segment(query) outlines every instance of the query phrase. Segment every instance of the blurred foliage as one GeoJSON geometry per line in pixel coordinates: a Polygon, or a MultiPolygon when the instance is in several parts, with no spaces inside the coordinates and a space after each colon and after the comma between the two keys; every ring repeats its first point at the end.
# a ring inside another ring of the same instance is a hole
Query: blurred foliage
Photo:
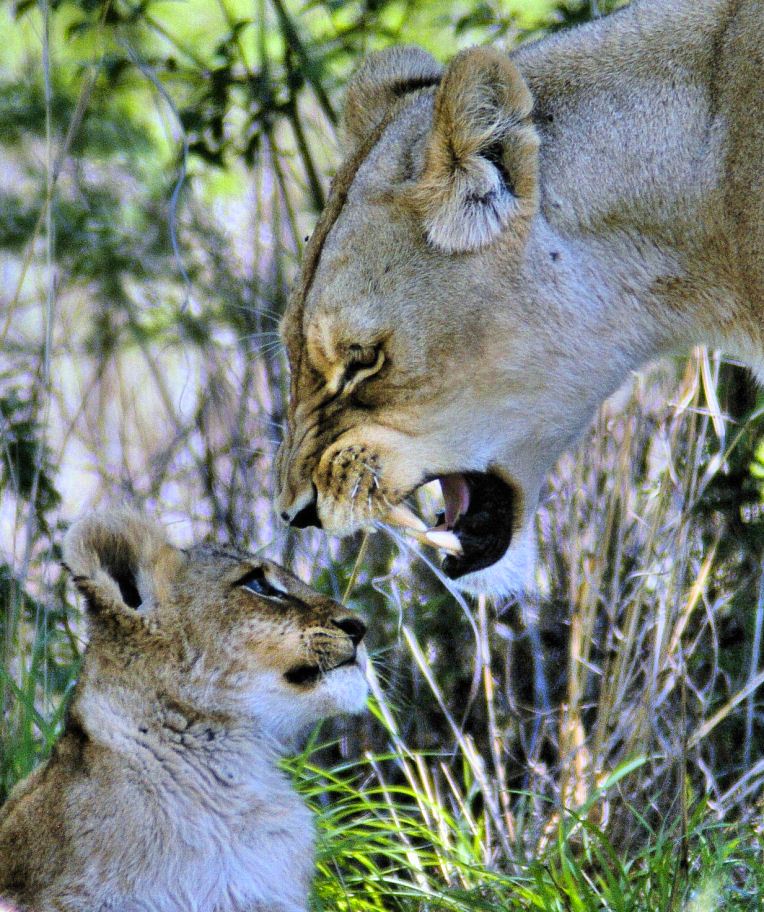
{"type": "MultiPolygon", "coordinates": [[[[733,700],[759,671],[764,607],[758,590],[764,553],[762,399],[741,370],[702,354],[639,380],[616,413],[604,411],[582,457],[564,459],[551,479],[540,515],[540,599],[488,608],[459,604],[421,559],[374,535],[356,568],[360,539],[340,543],[275,527],[271,516],[272,464],[282,416],[284,365],[276,330],[291,281],[340,154],[341,87],[364,53],[394,43],[417,42],[444,60],[465,45],[498,41],[507,47],[609,12],[619,3],[542,0],[430,3],[419,0],[60,0],[49,4],[50,63],[43,60],[44,5],[26,0],[0,9],[5,45],[0,78],[0,264],[4,277],[0,311],[0,697],[0,798],[50,748],[78,665],[83,628],[57,560],[62,528],[87,505],[129,498],[172,524],[176,539],[207,537],[267,551],[337,598],[344,597],[374,621],[370,635],[381,685],[374,717],[347,723],[332,746],[302,760],[306,792],[320,808],[324,827],[316,908],[419,909],[427,889],[449,889],[443,908],[484,908],[516,899],[522,909],[670,908],[654,897],[667,888],[674,903],[707,886],[701,870],[678,894],[675,844],[655,821],[675,815],[680,793],[717,814],[754,818],[764,771],[747,778],[750,760],[764,753],[764,717],[759,699],[733,700]],[[580,791],[597,799],[603,829],[580,856],[581,842],[553,844],[563,806],[575,805],[580,791]],[[602,776],[637,754],[651,757],[619,797],[597,792],[602,776]],[[523,880],[484,886],[485,868],[504,871],[551,848],[550,861],[524,869],[523,880]],[[385,756],[346,779],[336,765],[359,754],[385,756]],[[649,846],[632,862],[643,883],[613,857],[633,841],[649,846]],[[395,794],[407,847],[404,859],[391,842],[395,794]],[[724,717],[692,748],[687,739],[716,711],[724,717]],[[645,812],[636,823],[629,803],[645,812]]],[[[714,878],[752,896],[749,852],[704,836],[698,822],[697,856],[714,878]]]]}
{"type": "Polygon", "coordinates": [[[62,531],[51,518],[62,500],[55,486],[55,469],[35,418],[36,404],[33,398],[24,398],[19,389],[12,386],[6,396],[0,397],[0,490],[13,490],[19,509],[27,509],[28,547],[18,568],[0,559],[0,691],[3,714],[0,720],[0,744],[14,747],[0,751],[0,800],[18,779],[28,774],[53,744],[65,706],[65,699],[79,668],[79,650],[69,624],[72,609],[61,574],[50,586],[49,600],[42,601],[31,593],[27,578],[28,564],[36,558],[31,549],[45,546],[44,563],[55,568],[59,550],[54,541],[62,531]],[[20,657],[22,662],[18,679],[10,673],[20,657]],[[38,708],[42,689],[42,712],[38,708]]]}
{"type": "Polygon", "coordinates": [[[0,427],[3,443],[0,459],[0,485],[14,491],[18,497],[28,502],[34,511],[38,529],[45,534],[49,531],[47,517],[58,505],[61,499],[53,479],[55,471],[49,451],[41,437],[40,428],[35,416],[37,404],[31,399],[22,399],[18,389],[13,388],[0,400],[0,427]]]}

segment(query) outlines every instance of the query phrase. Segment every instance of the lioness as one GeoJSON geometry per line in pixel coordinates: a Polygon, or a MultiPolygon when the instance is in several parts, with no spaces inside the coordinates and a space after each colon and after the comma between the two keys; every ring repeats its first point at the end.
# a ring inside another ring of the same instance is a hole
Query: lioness
{"type": "Polygon", "coordinates": [[[348,153],[305,255],[303,272],[282,324],[292,374],[287,433],[280,452],[278,510],[294,526],[318,525],[341,536],[381,519],[420,528],[420,538],[452,547],[443,569],[465,589],[501,594],[525,587],[534,561],[533,518],[542,481],[562,451],[576,441],[601,402],[646,360],[700,343],[722,347],[764,373],[764,10],[760,0],[644,0],[601,20],[506,54],[480,47],[459,53],[445,69],[421,49],[400,47],[369,56],[348,86],[345,116],[348,153]],[[440,478],[445,504],[439,532],[428,534],[402,503],[420,484],[440,478]]]}
{"type": "Polygon", "coordinates": [[[153,910],[164,912],[305,912],[312,868],[313,835],[310,815],[277,763],[306,727],[324,717],[361,710],[365,702],[363,623],[333,600],[326,599],[271,562],[206,546],[181,551],[169,543],[160,527],[132,512],[126,510],[88,517],[70,528],[63,553],[77,587],[86,596],[90,639],[63,733],[50,760],[17,786],[0,812],[0,896],[27,910],[74,912],[153,910]]]}

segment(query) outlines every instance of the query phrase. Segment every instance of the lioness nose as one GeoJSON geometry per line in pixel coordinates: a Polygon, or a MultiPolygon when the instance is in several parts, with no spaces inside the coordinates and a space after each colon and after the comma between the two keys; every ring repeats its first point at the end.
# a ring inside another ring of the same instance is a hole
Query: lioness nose
{"type": "Polygon", "coordinates": [[[290,521],[290,525],[297,528],[306,528],[312,526],[319,528],[321,527],[321,522],[317,510],[315,500],[308,505],[300,510],[290,521]]]}
{"type": "Polygon", "coordinates": [[[343,616],[343,617],[332,619],[332,623],[348,635],[356,647],[363,638],[367,629],[365,624],[359,618],[352,616],[343,616]]]}
{"type": "Polygon", "coordinates": [[[320,528],[321,524],[317,509],[317,494],[314,486],[310,500],[297,510],[291,517],[289,511],[284,510],[281,514],[282,519],[287,522],[292,526],[300,529],[312,526],[320,528]]]}

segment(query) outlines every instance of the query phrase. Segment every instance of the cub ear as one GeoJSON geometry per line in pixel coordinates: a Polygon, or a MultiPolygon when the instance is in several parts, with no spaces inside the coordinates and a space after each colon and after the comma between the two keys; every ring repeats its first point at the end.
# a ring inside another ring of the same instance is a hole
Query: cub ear
{"type": "Polygon", "coordinates": [[[344,115],[344,124],[347,142],[351,149],[361,144],[383,119],[391,106],[406,93],[438,84],[442,73],[442,67],[429,53],[415,46],[399,46],[372,53],[366,57],[349,82],[346,95],[344,115]]]}
{"type": "Polygon", "coordinates": [[[538,135],[530,120],[533,103],[532,96],[519,71],[505,54],[490,48],[474,48],[459,53],[447,68],[435,98],[432,129],[426,148],[423,172],[414,194],[415,204],[424,222],[428,241],[446,252],[469,252],[491,244],[517,216],[526,221],[538,208],[538,135]]]}
{"type": "Polygon", "coordinates": [[[109,512],[99,512],[86,517],[73,524],[66,534],[63,545],[64,566],[68,569],[76,586],[86,598],[91,615],[117,621],[120,625],[133,628],[143,626],[147,612],[161,596],[170,566],[180,559],[181,553],[169,543],[161,527],[130,508],[120,508],[109,512]]]}

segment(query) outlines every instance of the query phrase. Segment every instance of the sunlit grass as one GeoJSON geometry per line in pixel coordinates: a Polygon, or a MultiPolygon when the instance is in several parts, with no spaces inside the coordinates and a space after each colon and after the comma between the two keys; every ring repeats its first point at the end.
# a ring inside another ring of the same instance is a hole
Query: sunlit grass
{"type": "MultiPolygon", "coordinates": [[[[312,766],[304,756],[293,765],[299,788],[317,811],[319,834],[313,908],[318,912],[333,910],[384,912],[395,910],[547,910],[551,912],[641,912],[703,911],[716,908],[754,912],[764,900],[764,869],[758,837],[744,829],[712,823],[702,802],[690,817],[686,832],[677,821],[652,830],[634,809],[634,822],[641,832],[638,849],[626,853],[589,819],[595,800],[582,808],[562,811],[544,849],[527,855],[520,846],[510,865],[491,863],[485,828],[466,810],[471,801],[465,792],[449,808],[430,797],[431,783],[391,787],[377,776],[381,763],[394,757],[373,757],[329,771],[312,766]]],[[[601,797],[641,766],[639,760],[620,769],[601,787],[601,797]]],[[[410,758],[419,769],[426,769],[434,758],[410,758]]]]}

